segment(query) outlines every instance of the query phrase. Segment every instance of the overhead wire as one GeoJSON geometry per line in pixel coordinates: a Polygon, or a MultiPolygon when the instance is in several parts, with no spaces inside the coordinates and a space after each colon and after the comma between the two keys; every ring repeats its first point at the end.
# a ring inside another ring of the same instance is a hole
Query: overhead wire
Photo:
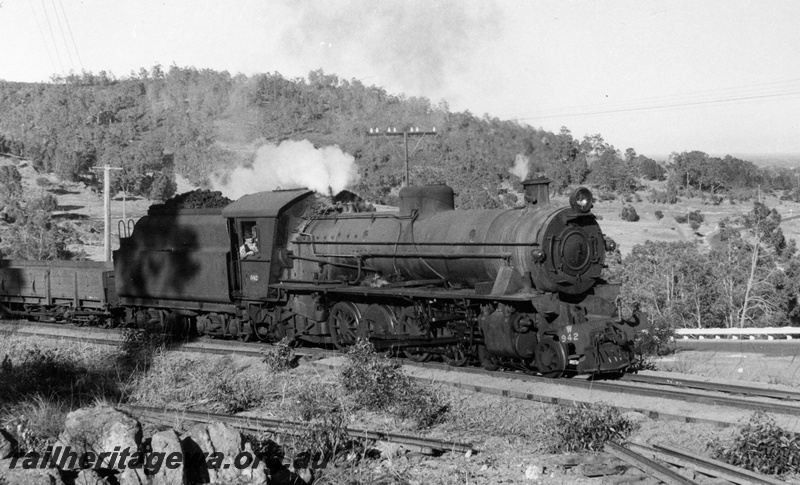
{"type": "Polygon", "coordinates": [[[74,38],[68,18],[64,9],[63,4],[61,0],[59,0],[59,5],[66,24],[67,28],[72,44],[74,50],[80,67],[82,72],[84,69],[77,45],[74,38]]]}
{"type": "Polygon", "coordinates": [[[759,84],[671,95],[666,95],[622,101],[617,103],[599,103],[566,107],[545,111],[535,115],[531,114],[513,115],[508,119],[520,121],[587,116],[653,110],[708,106],[780,98],[790,98],[800,95],[800,79],[793,79],[759,84]]]}
{"type": "MultiPolygon", "coordinates": [[[[630,100],[626,100],[616,103],[598,103],[565,107],[557,109],[554,114],[567,111],[583,110],[596,108],[611,109],[618,107],[628,107],[632,104],[636,106],[646,103],[658,102],[662,100],[666,101],[683,102],[693,101],[699,98],[704,99],[713,96],[723,94],[734,94],[747,95],[761,92],[765,89],[779,85],[785,85],[793,82],[795,86],[789,85],[783,87],[800,89],[800,79],[793,79],[787,80],[743,86],[669,95],[655,96],[630,100]]],[[[527,114],[511,115],[511,117],[527,116],[527,114]]]]}
{"type": "Polygon", "coordinates": [[[47,43],[46,37],[42,29],[41,24],[38,19],[38,15],[37,15],[32,1],[30,1],[29,4],[31,8],[33,14],[39,31],[44,44],[45,50],[49,60],[51,67],[54,72],[57,71],[56,66],[50,53],[47,43]]]}
{"type": "Polygon", "coordinates": [[[55,4],[54,0],[51,0],[51,3],[57,23],[61,38],[64,44],[68,59],[69,59],[71,71],[74,72],[75,66],[70,52],[69,45],[67,41],[58,11],[55,4]]]}
{"type": "Polygon", "coordinates": [[[58,61],[60,68],[61,75],[65,75],[62,61],[58,50],[58,46],[56,42],[52,27],[44,0],[41,0],[41,2],[44,12],[48,27],[55,51],[56,57],[58,61]]]}

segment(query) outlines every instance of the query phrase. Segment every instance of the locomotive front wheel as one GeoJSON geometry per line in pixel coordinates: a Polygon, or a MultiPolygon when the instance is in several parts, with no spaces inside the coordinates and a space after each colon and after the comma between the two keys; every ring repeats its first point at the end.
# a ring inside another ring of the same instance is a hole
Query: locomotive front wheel
{"type": "Polygon", "coordinates": [[[360,331],[361,315],[358,309],[354,304],[347,302],[337,302],[331,309],[329,313],[328,324],[329,331],[333,342],[337,349],[345,351],[357,341],[360,331]]]}
{"type": "Polygon", "coordinates": [[[538,371],[545,377],[550,378],[556,378],[561,377],[566,368],[567,358],[565,351],[562,345],[554,340],[546,338],[537,343],[535,359],[538,371]]]}

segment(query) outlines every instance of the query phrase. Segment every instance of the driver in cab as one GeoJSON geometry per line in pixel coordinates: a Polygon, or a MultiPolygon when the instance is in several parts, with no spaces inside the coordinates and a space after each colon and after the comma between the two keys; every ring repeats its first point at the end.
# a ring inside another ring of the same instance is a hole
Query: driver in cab
{"type": "Polygon", "coordinates": [[[247,259],[256,256],[258,253],[257,241],[255,241],[253,237],[247,237],[244,242],[239,249],[240,259],[247,259]]]}

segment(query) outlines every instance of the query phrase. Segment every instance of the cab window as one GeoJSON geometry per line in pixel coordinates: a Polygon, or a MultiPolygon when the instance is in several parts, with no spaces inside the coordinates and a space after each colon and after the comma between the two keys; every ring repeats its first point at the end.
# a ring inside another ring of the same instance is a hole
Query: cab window
{"type": "Polygon", "coordinates": [[[250,221],[246,221],[240,223],[240,232],[239,230],[240,242],[239,255],[241,259],[255,259],[260,257],[260,245],[258,232],[258,228],[256,222],[250,221]]]}

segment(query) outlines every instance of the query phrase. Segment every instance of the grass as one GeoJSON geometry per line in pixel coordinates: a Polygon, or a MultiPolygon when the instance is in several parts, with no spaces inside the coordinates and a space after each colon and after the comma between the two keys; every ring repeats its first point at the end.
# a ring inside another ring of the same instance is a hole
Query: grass
{"type": "Polygon", "coordinates": [[[152,366],[145,372],[136,373],[126,385],[129,400],[134,403],[143,405],[154,406],[191,408],[196,407],[222,413],[235,413],[255,409],[269,402],[281,399],[283,385],[286,381],[252,366],[249,362],[230,356],[206,356],[199,358],[158,352],[153,358],[152,366]]]}
{"type": "Polygon", "coordinates": [[[58,343],[29,338],[6,337],[0,340],[0,353],[3,357],[0,366],[0,421],[18,442],[22,451],[41,451],[56,439],[63,426],[64,417],[71,410],[90,405],[99,399],[118,402],[123,394],[119,370],[116,366],[115,349],[108,347],[76,344],[67,346],[58,343]]]}

